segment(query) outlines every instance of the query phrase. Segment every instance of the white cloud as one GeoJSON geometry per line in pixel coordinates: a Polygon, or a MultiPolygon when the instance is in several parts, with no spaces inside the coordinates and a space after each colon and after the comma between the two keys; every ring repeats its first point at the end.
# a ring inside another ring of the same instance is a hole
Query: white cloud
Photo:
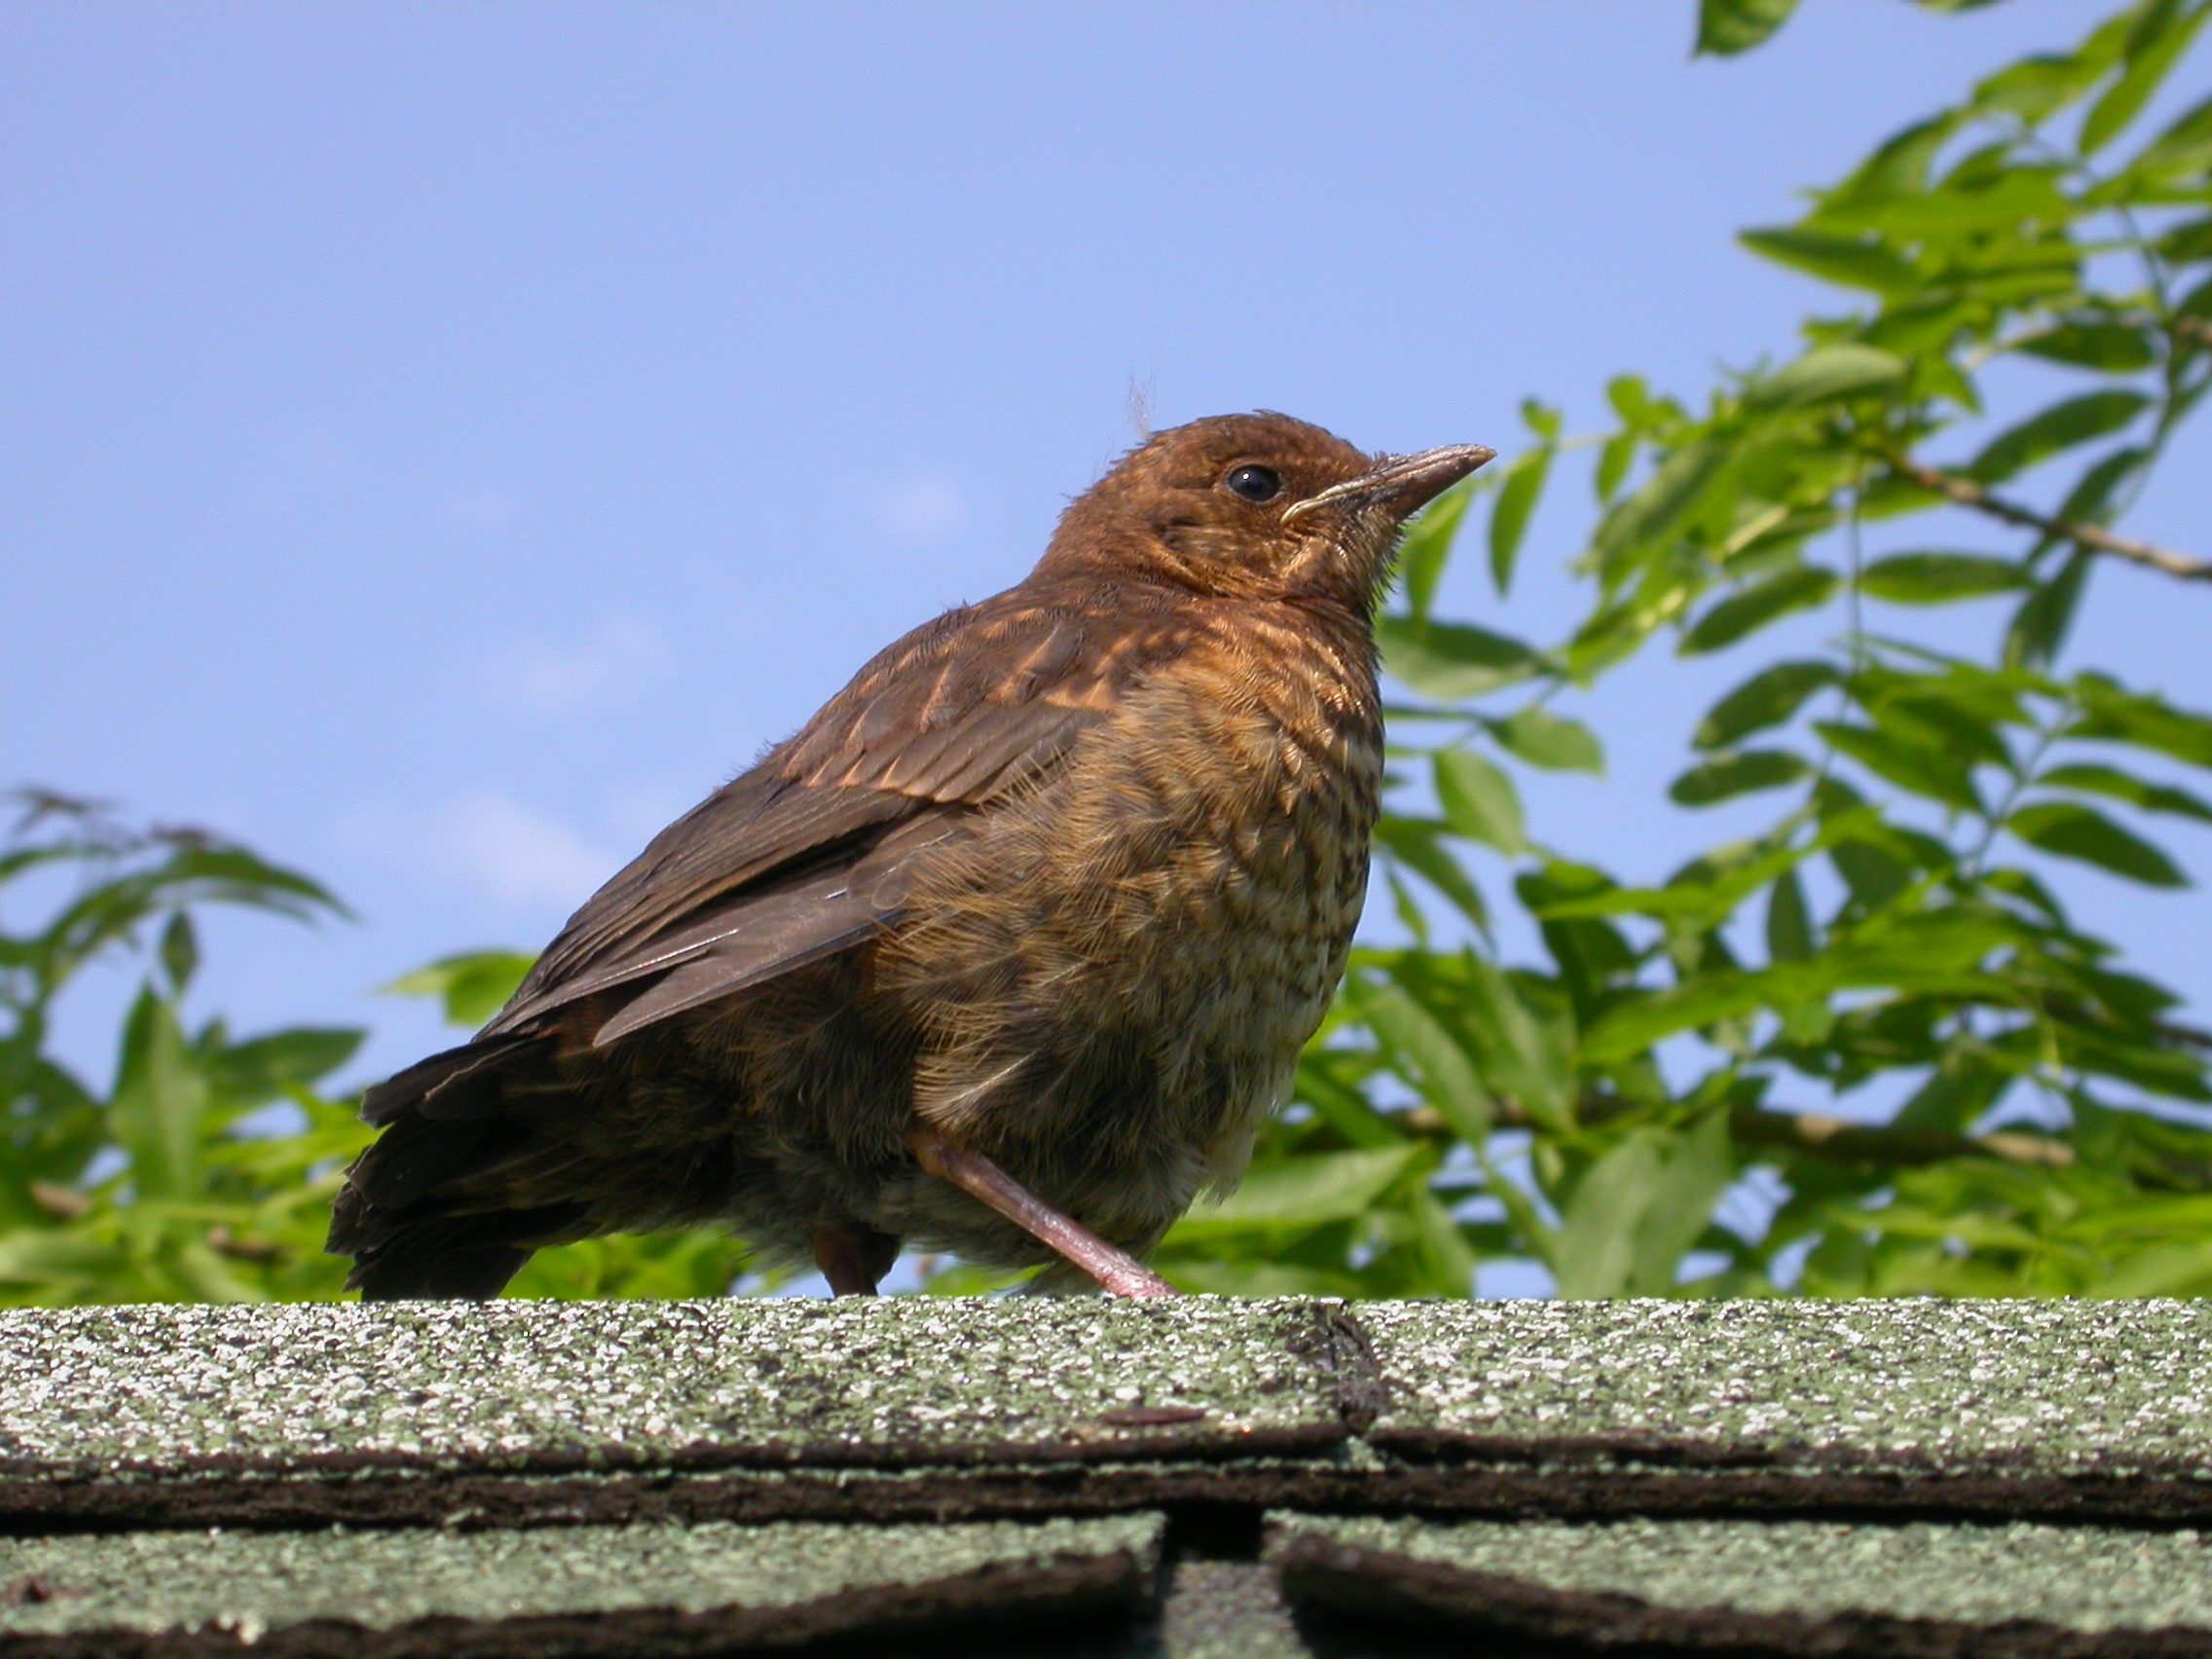
{"type": "Polygon", "coordinates": [[[673,654],[655,631],[638,618],[615,618],[583,643],[568,647],[540,646],[515,652],[498,671],[498,687],[507,701],[526,712],[541,715],[561,715],[608,707],[628,697],[674,663],[673,654]]]}
{"type": "Polygon", "coordinates": [[[448,809],[442,830],[444,860],[456,873],[471,878],[497,899],[518,903],[550,900],[578,903],[614,871],[617,863],[559,821],[501,794],[486,792],[462,798],[448,809]]]}
{"type": "Polygon", "coordinates": [[[913,543],[937,543],[945,539],[967,525],[968,515],[966,499],[956,480],[940,475],[917,475],[903,480],[878,501],[877,517],[881,527],[900,539],[913,543]]]}
{"type": "Polygon", "coordinates": [[[522,905],[556,903],[568,908],[581,902],[622,864],[621,856],[592,841],[562,821],[499,792],[485,789],[427,809],[397,811],[387,808],[359,813],[346,826],[345,837],[385,860],[400,859],[500,903],[522,905]]]}

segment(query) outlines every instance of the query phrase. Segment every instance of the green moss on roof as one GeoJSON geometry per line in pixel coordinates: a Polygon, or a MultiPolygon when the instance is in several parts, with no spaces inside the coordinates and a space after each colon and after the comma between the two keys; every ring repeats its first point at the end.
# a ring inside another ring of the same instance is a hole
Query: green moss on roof
{"type": "Polygon", "coordinates": [[[953,1517],[1212,1501],[1470,1513],[1816,1513],[1882,1506],[1951,1515],[2190,1522],[2212,1519],[2212,1306],[2201,1304],[1331,1304],[1190,1298],[1161,1303],[935,1300],[24,1309],[0,1315],[0,1515],[10,1527],[438,1521],[449,1514],[513,1522],[953,1517]]]}
{"type": "Polygon", "coordinates": [[[1457,1440],[1537,1447],[1596,1439],[1779,1453],[1815,1451],[1870,1467],[1900,1460],[1922,1465],[2031,1464],[2047,1474],[2146,1463],[2212,1476],[2212,1303],[1921,1302],[1371,1305],[1357,1308],[1388,1384],[1390,1403],[1371,1433],[1379,1445],[1457,1440]]]}
{"type": "MultiPolygon", "coordinates": [[[[1272,1551],[1279,1560],[1299,1538],[1352,1548],[1371,1559],[1393,1558],[1575,1597],[1628,1597],[1653,1607],[1688,1611],[1715,1609],[1823,1623],[1857,1614],[1978,1626],[2025,1620],[2080,1631],[2184,1629],[2212,1632],[2212,1543],[2194,1530],[2150,1532],[2097,1527],[1907,1525],[1894,1527],[1817,1522],[1628,1520],[1587,1525],[1493,1522],[1441,1524],[1402,1519],[1315,1517],[1276,1514],[1272,1551]]],[[[1619,1611],[1592,1605],[1593,1626],[1619,1611]]]]}
{"type": "Polygon", "coordinates": [[[494,1467],[646,1465],[676,1460],[894,1462],[1009,1457],[1041,1448],[1075,1456],[1164,1447],[1211,1452],[1342,1434],[1331,1374],[1313,1358],[1318,1311],[1309,1303],[1243,1304],[1193,1298],[1148,1303],[887,1299],[881,1301],[115,1308],[0,1313],[0,1463],[180,1469],[213,1460],[275,1468],[334,1459],[494,1467]]]}
{"type": "Polygon", "coordinates": [[[114,1630],[140,1632],[220,1631],[251,1642],[272,1632],[317,1619],[387,1631],[439,1616],[484,1622],[647,1610],[700,1613],[728,1608],[787,1608],[888,1587],[923,1588],[990,1569],[1013,1572],[1119,1557],[1133,1587],[1157,1567],[1163,1522],[1154,1514],[1099,1520],[883,1527],[814,1524],[645,1526],[494,1531],[134,1532],[122,1535],[0,1539],[0,1583],[36,1583],[40,1599],[0,1605],[0,1639],[114,1630]]]}
{"type": "Polygon", "coordinates": [[[1147,1659],[1311,1659],[1313,1649],[1301,1638],[1272,1571],[1252,1563],[1188,1559],[1176,1565],[1162,1609],[1158,1646],[1147,1653],[1147,1659]]]}

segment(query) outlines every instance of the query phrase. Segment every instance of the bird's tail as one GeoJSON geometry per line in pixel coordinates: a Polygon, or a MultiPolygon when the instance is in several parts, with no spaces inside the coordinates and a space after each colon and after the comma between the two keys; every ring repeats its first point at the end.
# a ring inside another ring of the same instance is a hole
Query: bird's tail
{"type": "Polygon", "coordinates": [[[431,1056],[365,1092],[362,1118],[386,1131],[351,1166],[334,1207],[326,1249],[354,1261],[347,1284],[370,1301],[417,1298],[487,1299],[497,1295],[538,1246],[561,1241],[589,1207],[579,1202],[522,1204],[501,1201],[501,1182],[484,1180],[518,1155],[527,1139],[527,1125],[507,1110],[509,1087],[543,1063],[536,1041],[516,1037],[471,1044],[431,1056]]]}

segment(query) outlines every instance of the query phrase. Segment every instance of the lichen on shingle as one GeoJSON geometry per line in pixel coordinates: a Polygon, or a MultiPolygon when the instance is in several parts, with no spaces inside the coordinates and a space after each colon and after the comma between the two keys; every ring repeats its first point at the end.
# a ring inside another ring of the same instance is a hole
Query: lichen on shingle
{"type": "Polygon", "coordinates": [[[885,1586],[926,1586],[988,1567],[1020,1568],[1123,1555],[1140,1578],[1157,1567],[1162,1520],[1144,1514],[1105,1519],[901,1526],[781,1523],[748,1527],[724,1523],[460,1532],[432,1530],[271,1533],[207,1530],[0,1539],[0,1583],[37,1584],[37,1598],[0,1605],[0,1637],[93,1631],[222,1631],[250,1642],[268,1632],[316,1619],[386,1631],[433,1617],[493,1621],[657,1609],[692,1614],[729,1607],[784,1607],[885,1586]]]}
{"type": "Polygon", "coordinates": [[[1208,1297],[1161,1302],[958,1302],[917,1298],[875,1301],[111,1308],[0,1313],[0,1464],[179,1470],[214,1460],[274,1468],[343,1459],[472,1467],[639,1466],[673,1460],[945,1461],[1013,1456],[1039,1445],[1079,1454],[1164,1443],[1227,1451],[1267,1436],[1332,1436],[1341,1428],[1328,1373],[1301,1355],[1300,1334],[1316,1316],[1309,1304],[1237,1305],[1208,1297]]]}
{"type": "Polygon", "coordinates": [[[2178,1627],[2212,1633],[2212,1543],[2194,1530],[2146,1531],[2113,1528],[1914,1523],[1897,1526],[1810,1521],[1662,1521],[1635,1519],[1586,1524],[1426,1520],[1276,1515],[1277,1548],[1298,1535],[1569,1595],[1630,1597],[1656,1607],[1689,1611],[1719,1609],[1822,1622],[1855,1613],[1980,1625],[2025,1619],[2083,1631],[2178,1627]]]}
{"type": "Polygon", "coordinates": [[[1358,1309],[1388,1383],[1390,1406],[1372,1431],[1379,1443],[1432,1437],[1542,1446],[1611,1438],[1750,1454],[1816,1453],[1872,1468],[1896,1462],[1936,1469],[2004,1463],[2056,1473],[2150,1466],[2212,1479],[2212,1307],[2202,1303],[1656,1302],[1363,1306],[1358,1309]]]}

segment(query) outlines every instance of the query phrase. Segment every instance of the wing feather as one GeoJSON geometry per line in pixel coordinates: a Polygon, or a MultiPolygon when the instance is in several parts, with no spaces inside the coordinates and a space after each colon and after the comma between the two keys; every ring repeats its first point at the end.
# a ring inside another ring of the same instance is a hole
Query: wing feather
{"type": "Polygon", "coordinates": [[[595,1035],[595,1046],[861,942],[898,920],[908,862],[981,804],[1057,766],[1084,731],[1103,719],[1126,684],[1177,643],[1183,631],[1163,602],[1153,615],[1122,594],[1110,618],[1099,594],[1045,599],[1018,588],[983,605],[947,613],[884,651],[796,735],[670,827],[579,909],[484,1036],[517,1032],[584,996],[646,982],[595,1035]],[[1084,646],[1111,622],[1116,647],[1094,658],[1084,646]]]}

